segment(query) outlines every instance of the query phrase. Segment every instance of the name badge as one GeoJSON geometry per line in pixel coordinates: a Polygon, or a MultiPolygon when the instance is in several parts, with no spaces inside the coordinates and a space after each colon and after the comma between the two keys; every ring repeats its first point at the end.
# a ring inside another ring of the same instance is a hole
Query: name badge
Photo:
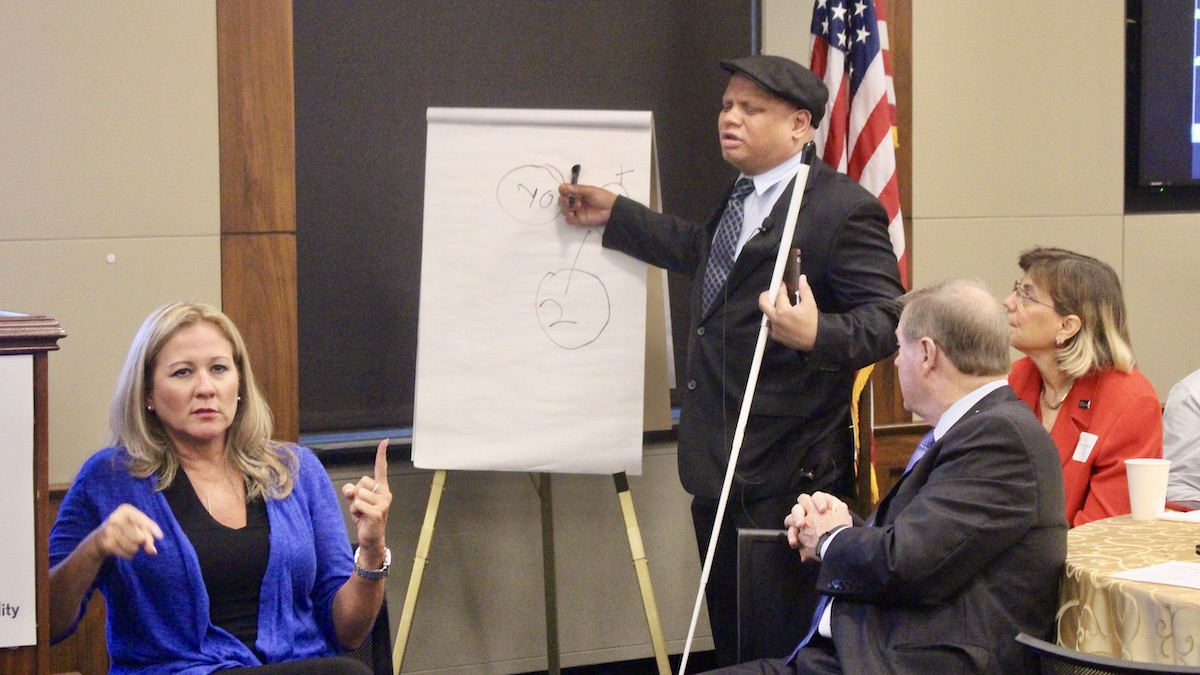
{"type": "Polygon", "coordinates": [[[1079,462],[1087,462],[1091,452],[1098,440],[1098,436],[1094,434],[1086,432],[1082,432],[1077,443],[1072,459],[1079,462]]]}

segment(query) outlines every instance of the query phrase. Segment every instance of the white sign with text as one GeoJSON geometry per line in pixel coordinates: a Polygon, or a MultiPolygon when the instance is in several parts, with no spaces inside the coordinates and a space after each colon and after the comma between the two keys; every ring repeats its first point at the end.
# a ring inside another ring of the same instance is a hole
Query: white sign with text
{"type": "Polygon", "coordinates": [[[0,356],[0,466],[5,468],[0,474],[0,545],[5,553],[0,556],[0,647],[18,647],[36,644],[35,530],[34,525],[34,402],[33,359],[31,355],[0,356]]]}

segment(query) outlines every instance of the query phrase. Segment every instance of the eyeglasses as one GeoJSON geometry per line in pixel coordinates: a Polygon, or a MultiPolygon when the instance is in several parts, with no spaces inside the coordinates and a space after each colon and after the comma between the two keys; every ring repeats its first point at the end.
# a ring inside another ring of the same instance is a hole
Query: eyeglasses
{"type": "Polygon", "coordinates": [[[1033,297],[1026,286],[1022,286],[1020,280],[1014,281],[1013,292],[1020,300],[1036,303],[1048,307],[1057,311],[1057,307],[1052,303],[1048,303],[1040,301],[1033,297]]]}

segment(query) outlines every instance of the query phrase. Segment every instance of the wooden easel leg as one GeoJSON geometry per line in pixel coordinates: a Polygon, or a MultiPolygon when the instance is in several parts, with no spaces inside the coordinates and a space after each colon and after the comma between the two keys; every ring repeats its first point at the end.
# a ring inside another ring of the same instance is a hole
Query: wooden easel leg
{"type": "Polygon", "coordinates": [[[437,514],[446,479],[446,470],[436,470],[433,477],[427,509],[416,551],[412,573],[410,577],[393,652],[393,675],[400,673],[415,610],[424,569],[427,562],[437,514]]]}
{"type": "Polygon", "coordinates": [[[627,477],[624,471],[613,475],[616,489],[624,517],[631,554],[638,578],[659,674],[670,675],[671,671],[665,645],[664,637],[653,591],[640,530],[637,521],[627,477]]]}
{"type": "Polygon", "coordinates": [[[543,557],[547,653],[547,675],[560,675],[560,650],[558,630],[556,575],[554,544],[551,475],[547,473],[538,474],[537,488],[540,497],[543,557]]]}

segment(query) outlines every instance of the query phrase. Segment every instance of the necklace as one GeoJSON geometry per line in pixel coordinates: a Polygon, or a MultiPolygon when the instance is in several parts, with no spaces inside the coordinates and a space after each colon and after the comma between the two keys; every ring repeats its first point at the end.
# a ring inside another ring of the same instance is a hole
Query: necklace
{"type": "Polygon", "coordinates": [[[1073,386],[1073,382],[1068,386],[1066,390],[1056,403],[1051,403],[1046,397],[1047,390],[1044,384],[1041,393],[1041,401],[1050,411],[1058,410],[1063,404],[1070,393],[1071,389],[1073,386]]]}
{"type": "MultiPolygon", "coordinates": [[[[238,493],[227,473],[215,486],[205,492],[203,500],[206,509],[211,513],[213,497],[221,493],[230,493],[236,498],[238,493]]],[[[193,486],[196,487],[198,492],[198,487],[194,481],[192,481],[193,486]]]]}
{"type": "Polygon", "coordinates": [[[215,494],[226,492],[233,492],[232,488],[226,484],[221,484],[206,493],[205,498],[205,507],[211,514],[212,510],[212,499],[215,494]]]}

